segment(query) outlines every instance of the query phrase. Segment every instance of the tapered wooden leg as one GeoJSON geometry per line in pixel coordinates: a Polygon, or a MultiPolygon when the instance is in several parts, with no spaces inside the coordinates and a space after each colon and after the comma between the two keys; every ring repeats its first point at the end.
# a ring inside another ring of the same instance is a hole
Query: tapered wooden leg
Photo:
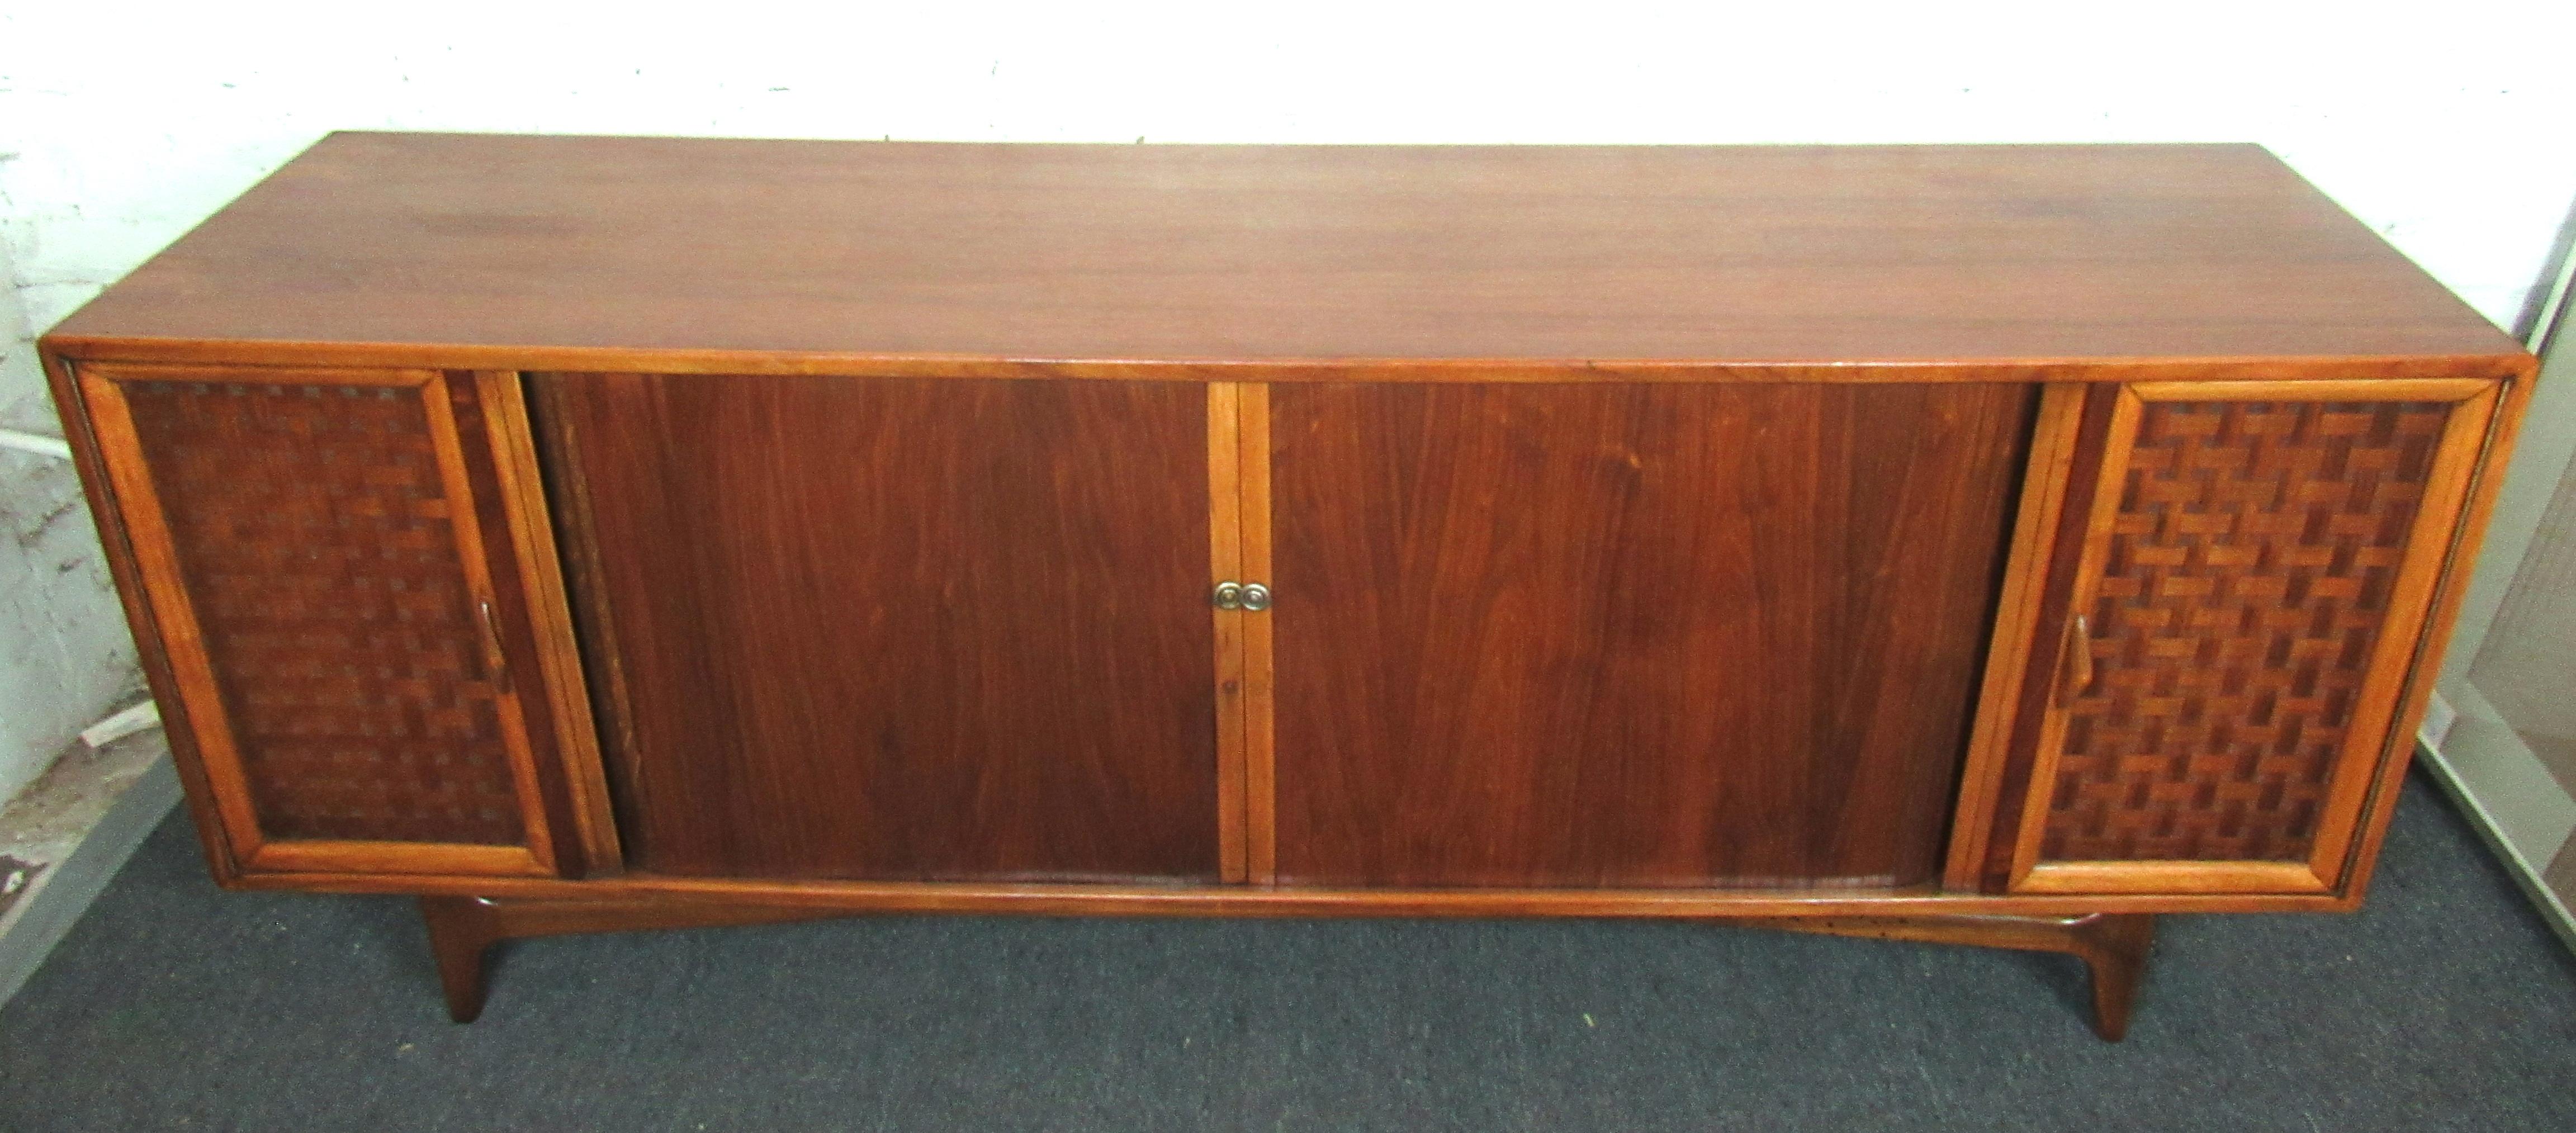
{"type": "Polygon", "coordinates": [[[2104,1040],[2116,1042],[2124,1038],[2153,939],[2154,917],[2148,914],[2099,914],[2081,919],[2072,929],[2079,949],[2074,953],[2083,958],[2089,969],[2097,1032],[2104,1040]]]}
{"type": "Polygon", "coordinates": [[[490,947],[504,937],[486,902],[473,898],[422,896],[419,901],[451,1018],[456,1023],[470,1023],[480,1016],[485,996],[484,962],[490,947]]]}
{"type": "Polygon", "coordinates": [[[852,910],[697,902],[682,898],[629,898],[581,900],[451,897],[421,897],[420,904],[452,1020],[461,1024],[475,1021],[485,1000],[486,959],[492,946],[508,939],[639,930],[761,924],[857,915],[852,910]]]}
{"type": "Polygon", "coordinates": [[[2031,917],[1974,915],[1889,917],[1770,917],[1733,919],[1723,923],[1811,933],[2063,953],[2082,959],[2088,968],[2096,1033],[2107,1042],[2124,1038],[2152,942],[2155,917],[2150,914],[2094,914],[2074,917],[2031,917]]]}

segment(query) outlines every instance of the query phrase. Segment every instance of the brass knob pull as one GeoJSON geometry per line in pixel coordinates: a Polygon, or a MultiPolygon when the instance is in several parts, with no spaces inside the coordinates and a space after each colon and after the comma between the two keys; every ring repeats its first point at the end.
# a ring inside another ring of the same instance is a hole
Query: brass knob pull
{"type": "Polygon", "coordinates": [[[1226,581],[1216,585],[1213,597],[1214,604],[1218,609],[1257,612],[1267,609],[1271,603],[1271,592],[1263,584],[1226,581]]]}

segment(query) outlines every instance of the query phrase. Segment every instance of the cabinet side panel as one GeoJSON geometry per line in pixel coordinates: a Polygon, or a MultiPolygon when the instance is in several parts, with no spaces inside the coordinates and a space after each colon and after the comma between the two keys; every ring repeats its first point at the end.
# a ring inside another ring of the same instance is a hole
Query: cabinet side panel
{"type": "Polygon", "coordinates": [[[1211,544],[1206,390],[1195,384],[578,374],[537,376],[557,478],[578,478],[587,508],[562,516],[577,598],[587,610],[584,651],[620,684],[601,704],[630,864],[655,873],[704,876],[902,879],[1216,879],[1219,868],[1214,629],[1207,602],[1211,544]]]}
{"type": "Polygon", "coordinates": [[[1285,882],[1376,885],[1637,886],[1912,884],[1933,878],[2004,556],[2007,514],[2038,391],[2024,385],[1311,386],[1273,388],[1278,875],[1285,882]]]}

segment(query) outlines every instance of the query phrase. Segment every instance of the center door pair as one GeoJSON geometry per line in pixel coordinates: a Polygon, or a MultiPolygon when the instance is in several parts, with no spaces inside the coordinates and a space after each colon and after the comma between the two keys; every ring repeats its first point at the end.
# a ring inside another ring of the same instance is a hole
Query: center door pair
{"type": "Polygon", "coordinates": [[[631,865],[697,876],[1413,886],[1678,886],[1914,883],[1935,873],[2033,399],[2025,386],[1290,384],[578,374],[536,377],[537,411],[631,865]],[[1224,582],[1267,586],[1268,609],[1215,608],[1224,582]]]}

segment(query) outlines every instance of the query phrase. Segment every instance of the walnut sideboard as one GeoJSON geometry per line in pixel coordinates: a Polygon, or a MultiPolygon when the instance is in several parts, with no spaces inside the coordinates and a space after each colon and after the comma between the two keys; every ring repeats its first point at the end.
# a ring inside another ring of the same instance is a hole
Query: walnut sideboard
{"type": "Polygon", "coordinates": [[[43,354],[215,877],[228,887],[419,895],[455,1018],[479,1011],[486,947],[510,937],[887,912],[1654,917],[2073,953],[2091,965],[2099,1031],[2122,1034],[2158,913],[2353,910],[2362,898],[2535,361],[2261,149],[2248,146],[1465,148],[991,145],[338,133],[319,143],[52,331],[43,354]]]}

